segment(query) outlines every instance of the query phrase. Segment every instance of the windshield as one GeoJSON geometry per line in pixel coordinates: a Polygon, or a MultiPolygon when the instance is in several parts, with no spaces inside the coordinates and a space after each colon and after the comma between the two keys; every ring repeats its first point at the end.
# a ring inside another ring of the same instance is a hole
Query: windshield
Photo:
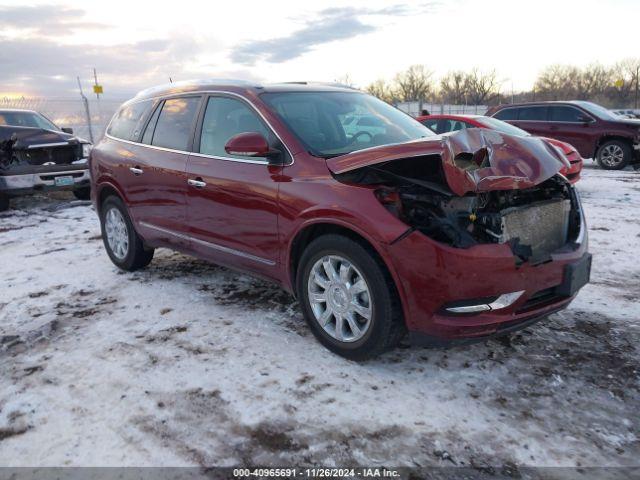
{"type": "Polygon", "coordinates": [[[476,119],[481,123],[489,128],[506,134],[518,136],[530,136],[530,133],[523,130],[510,124],[494,118],[492,117],[480,117],[476,119]]]}
{"type": "Polygon", "coordinates": [[[0,112],[0,125],[37,128],[48,130],[52,130],[59,131],[59,128],[40,114],[33,112],[11,111],[6,111],[4,112],[0,112]]]}
{"type": "Polygon", "coordinates": [[[265,93],[260,96],[281,118],[286,125],[299,139],[313,155],[327,158],[341,155],[365,148],[404,142],[435,135],[432,131],[408,115],[372,96],[357,92],[287,92],[283,93],[265,93]]]}
{"type": "Polygon", "coordinates": [[[602,119],[609,120],[620,120],[619,116],[616,115],[610,111],[603,107],[597,104],[591,102],[583,101],[578,101],[573,102],[586,110],[590,113],[602,119]]]}

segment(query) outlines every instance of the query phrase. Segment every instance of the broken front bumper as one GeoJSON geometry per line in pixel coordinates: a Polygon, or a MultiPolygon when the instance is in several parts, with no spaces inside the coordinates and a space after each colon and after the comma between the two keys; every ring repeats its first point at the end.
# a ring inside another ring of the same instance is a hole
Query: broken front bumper
{"type": "Polygon", "coordinates": [[[552,260],[535,265],[528,262],[518,265],[509,244],[483,244],[468,248],[456,248],[439,243],[416,231],[387,247],[387,252],[398,281],[407,327],[414,343],[442,344],[486,337],[522,327],[566,307],[575,297],[576,289],[567,287],[569,277],[576,267],[586,263],[587,279],[590,260],[585,222],[582,217],[580,231],[575,242],[569,243],[550,255],[552,260]],[[451,312],[448,308],[464,305],[490,305],[503,295],[518,291],[517,299],[504,307],[467,313],[451,312]]]}
{"type": "Polygon", "coordinates": [[[45,169],[39,168],[37,172],[8,174],[8,172],[0,173],[0,192],[10,195],[14,195],[39,191],[70,189],[89,187],[90,181],[90,176],[88,167],[77,168],[70,165],[67,165],[56,168],[45,169]],[[70,183],[63,185],[56,185],[56,177],[71,177],[70,183]]]}

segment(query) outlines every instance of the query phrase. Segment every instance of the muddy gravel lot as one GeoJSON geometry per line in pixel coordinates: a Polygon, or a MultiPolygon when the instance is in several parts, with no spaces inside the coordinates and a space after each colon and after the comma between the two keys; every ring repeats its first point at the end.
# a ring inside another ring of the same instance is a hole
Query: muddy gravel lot
{"type": "Polygon", "coordinates": [[[63,194],[25,198],[14,202],[14,209],[0,214],[0,464],[9,466],[164,465],[326,465],[460,466],[516,471],[525,466],[626,466],[640,464],[640,346],[640,220],[640,171],[604,172],[588,165],[579,186],[587,214],[594,262],[592,280],[568,309],[509,338],[445,350],[403,347],[367,363],[349,362],[323,349],[308,331],[293,297],[260,280],[162,249],[148,268],[131,274],[118,271],[104,254],[97,218],[90,205],[63,194]]]}

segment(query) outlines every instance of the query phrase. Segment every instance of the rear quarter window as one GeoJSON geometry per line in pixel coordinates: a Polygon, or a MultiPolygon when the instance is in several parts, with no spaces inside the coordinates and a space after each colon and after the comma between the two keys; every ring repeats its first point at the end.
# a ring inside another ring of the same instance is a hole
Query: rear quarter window
{"type": "Polygon", "coordinates": [[[133,141],[137,140],[142,127],[143,119],[150,108],[153,102],[150,100],[123,106],[112,120],[107,133],[112,136],[120,139],[133,141]]]}

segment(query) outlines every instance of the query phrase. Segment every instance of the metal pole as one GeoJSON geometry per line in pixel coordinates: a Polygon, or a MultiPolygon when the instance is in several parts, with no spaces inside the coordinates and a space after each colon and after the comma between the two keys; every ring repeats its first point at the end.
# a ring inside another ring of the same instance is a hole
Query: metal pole
{"type": "Polygon", "coordinates": [[[89,107],[88,100],[84,94],[82,88],[80,80],[78,75],[77,80],[78,84],[81,98],[82,98],[84,104],[87,122],[89,131],[89,135],[91,143],[94,143],[94,141],[91,124],[91,119],[89,107]]]}
{"type": "Polygon", "coordinates": [[[640,66],[638,66],[636,70],[636,81],[635,96],[635,100],[634,105],[635,103],[634,109],[638,109],[638,93],[639,89],[638,85],[640,78],[640,66]]]}

